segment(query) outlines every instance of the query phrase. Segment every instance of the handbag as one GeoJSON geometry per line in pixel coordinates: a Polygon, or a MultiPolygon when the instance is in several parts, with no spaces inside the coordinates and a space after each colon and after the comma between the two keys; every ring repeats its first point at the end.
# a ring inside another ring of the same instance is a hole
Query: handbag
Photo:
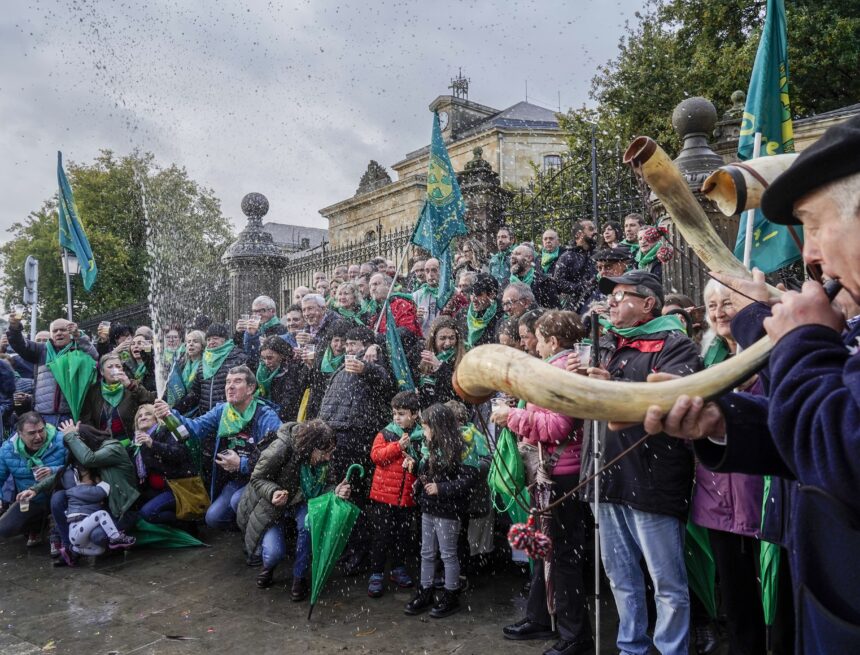
{"type": "Polygon", "coordinates": [[[197,520],[204,516],[211,503],[209,496],[200,475],[186,478],[168,479],[167,483],[173,493],[176,503],[176,517],[180,520],[197,520]]]}

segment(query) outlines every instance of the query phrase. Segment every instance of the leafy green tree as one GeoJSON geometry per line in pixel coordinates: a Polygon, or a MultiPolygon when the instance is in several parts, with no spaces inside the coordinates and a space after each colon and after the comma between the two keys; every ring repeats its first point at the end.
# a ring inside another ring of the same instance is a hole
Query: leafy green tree
{"type": "MultiPolygon", "coordinates": [[[[100,272],[90,294],[84,291],[79,275],[72,279],[74,314],[77,321],[154,298],[161,311],[160,322],[185,321],[203,310],[216,317],[224,314],[226,305],[225,278],[219,259],[232,237],[228,222],[221,213],[218,198],[188,178],[186,170],[174,166],[159,168],[151,154],[136,153],[119,158],[105,149],[91,165],[67,163],[67,174],[100,272]]],[[[0,287],[7,303],[22,299],[23,267],[27,254],[38,258],[40,267],[39,304],[40,327],[66,312],[66,291],[60,256],[55,198],[51,198],[25,219],[8,229],[14,237],[0,248],[3,271],[0,287]]]]}

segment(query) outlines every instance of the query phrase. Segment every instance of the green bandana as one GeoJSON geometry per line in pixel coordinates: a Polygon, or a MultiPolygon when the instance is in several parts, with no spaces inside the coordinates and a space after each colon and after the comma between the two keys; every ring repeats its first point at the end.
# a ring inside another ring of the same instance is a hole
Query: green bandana
{"type": "MultiPolygon", "coordinates": [[[[410,443],[406,451],[409,456],[417,460],[419,455],[418,451],[414,450],[414,446],[421,444],[423,444],[424,436],[423,430],[420,423],[416,423],[409,435],[410,443]]],[[[405,434],[404,430],[394,422],[390,422],[384,429],[391,431],[400,438],[405,434]]]]}
{"type": "Polygon", "coordinates": [[[181,374],[183,383],[186,390],[190,390],[192,384],[198,372],[201,363],[201,359],[195,360],[186,360],[186,361],[181,374]]]}
{"type": "MultiPolygon", "coordinates": [[[[436,357],[440,362],[447,363],[456,355],[456,349],[449,349],[436,354],[436,357]]],[[[431,375],[425,375],[420,377],[420,385],[435,385],[435,376],[431,375]]]]}
{"type": "Polygon", "coordinates": [[[638,241],[628,241],[625,239],[620,242],[620,245],[626,246],[629,250],[631,254],[635,259],[639,251],[639,246],[638,241]]]}
{"type": "Polygon", "coordinates": [[[560,247],[558,247],[552,251],[543,251],[541,255],[541,266],[544,272],[548,273],[550,268],[554,262],[558,259],[560,252],[560,247]]]}
{"type": "Polygon", "coordinates": [[[361,308],[361,312],[367,314],[372,315],[376,315],[379,309],[376,300],[371,297],[363,301],[361,308]]]}
{"type": "Polygon", "coordinates": [[[320,496],[325,488],[328,471],[328,463],[313,467],[306,463],[300,465],[300,486],[306,501],[320,496]]]}
{"type": "Polygon", "coordinates": [[[732,354],[725,339],[721,337],[717,336],[710,345],[704,356],[704,363],[705,369],[721,362],[728,358],[732,354]]]}
{"type": "Polygon", "coordinates": [[[678,315],[667,315],[652,319],[646,323],[637,326],[626,328],[618,328],[614,326],[604,317],[600,317],[599,321],[606,330],[624,338],[629,338],[669,331],[678,331],[686,335],[686,331],[678,315]]]}
{"type": "Polygon", "coordinates": [[[440,289],[438,285],[434,287],[430,286],[428,283],[424,283],[423,285],[416,290],[416,293],[428,294],[434,298],[434,299],[438,299],[440,289]]]}
{"type": "Polygon", "coordinates": [[[214,376],[234,347],[233,341],[228,340],[223,344],[215,349],[206,348],[203,354],[202,361],[203,379],[207,380],[214,376]]]}
{"type": "Polygon", "coordinates": [[[345,318],[354,322],[358,325],[364,325],[360,317],[360,311],[352,310],[337,306],[335,309],[339,315],[345,318]]]}
{"type": "Polygon", "coordinates": [[[265,335],[266,330],[280,325],[280,319],[276,316],[274,316],[267,321],[259,326],[258,331],[258,335],[265,335]]]}
{"type": "Polygon", "coordinates": [[[141,362],[136,367],[133,373],[133,378],[139,382],[139,381],[143,380],[147,372],[145,363],[141,362]]]}
{"type": "Polygon", "coordinates": [[[521,282],[531,287],[532,283],[535,273],[535,269],[533,266],[526,275],[522,278],[518,277],[518,276],[512,272],[508,281],[512,283],[517,282],[521,282]]]}
{"type": "Polygon", "coordinates": [[[658,252],[663,245],[664,245],[661,238],[657,243],[654,244],[648,252],[643,254],[641,250],[636,253],[635,259],[639,269],[644,269],[655,260],[658,252]]]}
{"type": "Polygon", "coordinates": [[[124,394],[124,388],[121,382],[109,383],[102,381],[101,384],[101,392],[103,399],[115,408],[120,404],[124,394]]]}
{"type": "Polygon", "coordinates": [[[330,347],[326,349],[322,359],[320,370],[326,374],[332,374],[341,367],[345,359],[345,353],[338,356],[334,356],[330,347]]]}
{"type": "Polygon", "coordinates": [[[265,397],[269,397],[271,390],[271,385],[272,381],[280,371],[280,367],[270,371],[269,370],[262,361],[258,365],[256,373],[256,377],[258,385],[255,395],[265,397]]]}
{"type": "Polygon", "coordinates": [[[27,462],[28,468],[40,467],[44,466],[42,459],[49,449],[56,434],[56,429],[53,425],[45,424],[46,432],[46,436],[45,441],[35,454],[29,454],[22,438],[18,436],[15,443],[15,448],[18,455],[27,462]]]}
{"type": "Polygon", "coordinates": [[[477,430],[473,423],[469,423],[460,428],[465,446],[462,456],[462,460],[463,464],[475,468],[480,468],[482,458],[489,457],[490,453],[485,436],[477,430]]]}
{"type": "Polygon", "coordinates": [[[66,345],[60,352],[56,352],[50,340],[45,342],[46,348],[46,366],[50,366],[57,358],[67,353],[71,348],[72,342],[66,345]]]}
{"type": "Polygon", "coordinates": [[[467,349],[474,347],[483,335],[487,327],[497,313],[498,305],[494,300],[493,303],[484,311],[483,316],[478,316],[474,311],[473,305],[471,301],[468,307],[466,319],[468,332],[466,342],[467,349]]]}
{"type": "MultiPolygon", "coordinates": [[[[230,404],[226,402],[222,412],[218,428],[217,435],[220,438],[227,436],[231,437],[236,435],[252,421],[258,405],[257,399],[253,397],[245,411],[241,413],[230,404]]],[[[232,448],[235,442],[240,442],[243,440],[235,440],[231,439],[228,447],[232,448]]]]}

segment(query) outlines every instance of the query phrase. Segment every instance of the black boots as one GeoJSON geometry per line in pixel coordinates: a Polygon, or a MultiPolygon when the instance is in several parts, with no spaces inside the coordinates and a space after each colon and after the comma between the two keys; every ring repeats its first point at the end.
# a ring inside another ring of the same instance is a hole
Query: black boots
{"type": "Polygon", "coordinates": [[[417,615],[422,613],[428,609],[433,605],[433,588],[424,588],[419,585],[413,597],[404,609],[405,614],[410,615],[417,615]]]}
{"type": "Polygon", "coordinates": [[[459,597],[459,592],[446,589],[441,589],[437,595],[437,601],[430,613],[431,618],[444,618],[460,610],[459,597]]]}

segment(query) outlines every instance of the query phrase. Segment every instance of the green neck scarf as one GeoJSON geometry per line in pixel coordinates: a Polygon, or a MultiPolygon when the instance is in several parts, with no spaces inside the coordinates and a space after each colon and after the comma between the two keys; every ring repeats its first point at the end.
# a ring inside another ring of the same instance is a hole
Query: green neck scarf
{"type": "MultiPolygon", "coordinates": [[[[415,450],[415,447],[423,443],[424,435],[422,427],[420,423],[416,423],[409,434],[410,443],[406,451],[408,455],[414,459],[418,459],[419,452],[415,450]]],[[[385,429],[391,431],[400,438],[405,434],[404,430],[394,422],[392,422],[387,425],[385,429]]]]}
{"type": "Polygon", "coordinates": [[[46,436],[45,441],[35,454],[30,454],[27,450],[22,438],[18,436],[15,443],[15,448],[18,455],[27,462],[28,468],[41,467],[45,465],[42,459],[48,451],[56,435],[56,429],[53,425],[45,424],[46,436]]]}
{"type": "Polygon", "coordinates": [[[121,382],[109,383],[102,381],[101,384],[101,392],[103,399],[115,408],[119,405],[122,400],[124,393],[124,388],[121,382]]]}
{"type": "Polygon", "coordinates": [[[717,336],[710,345],[704,356],[704,363],[705,369],[721,362],[728,358],[731,354],[727,341],[723,337],[717,336]]]}
{"type": "Polygon", "coordinates": [[[551,266],[558,258],[560,254],[560,247],[558,247],[552,251],[543,251],[541,255],[541,266],[544,272],[548,273],[551,266]]]}
{"type": "Polygon", "coordinates": [[[141,361],[136,367],[133,373],[133,378],[139,382],[143,380],[147,372],[145,363],[141,361]]]}
{"type": "Polygon", "coordinates": [[[281,370],[280,367],[270,371],[262,361],[257,365],[256,378],[258,383],[258,387],[255,395],[266,397],[270,397],[272,379],[273,380],[281,370]]]}
{"type": "Polygon", "coordinates": [[[655,318],[643,324],[626,328],[620,328],[613,326],[605,317],[600,317],[599,321],[606,330],[624,338],[631,338],[646,335],[650,335],[661,332],[676,331],[686,335],[686,331],[678,315],[668,315],[655,318]]]}
{"type": "Polygon", "coordinates": [[[631,255],[635,257],[639,251],[639,246],[638,241],[629,241],[625,240],[620,241],[620,245],[626,246],[630,251],[631,255]]]}
{"type": "Polygon", "coordinates": [[[531,287],[535,273],[535,269],[533,266],[529,271],[522,279],[512,272],[508,281],[512,283],[517,282],[521,282],[531,287]]]}
{"type": "Polygon", "coordinates": [[[336,370],[342,366],[345,358],[345,352],[338,356],[334,356],[330,347],[326,349],[322,359],[320,370],[324,373],[329,374],[333,374],[336,370]]]}
{"type": "Polygon", "coordinates": [[[354,322],[358,325],[364,325],[360,317],[360,310],[351,310],[340,306],[336,306],[335,309],[339,315],[354,322]]]}
{"type": "Polygon", "coordinates": [[[202,359],[203,379],[207,380],[214,376],[234,347],[233,341],[228,340],[223,344],[215,349],[206,348],[203,354],[202,359]]]}
{"type": "Polygon", "coordinates": [[[498,308],[497,302],[493,301],[491,305],[485,310],[482,316],[478,316],[475,312],[471,301],[468,307],[466,319],[468,332],[466,342],[467,348],[473,348],[483,335],[487,327],[496,315],[498,308]]]}
{"type": "MultiPolygon", "coordinates": [[[[449,362],[456,354],[456,349],[449,349],[436,353],[436,358],[443,363],[449,362]]],[[[436,380],[434,375],[422,375],[420,379],[420,385],[435,385],[436,380]]]]}
{"type": "Polygon", "coordinates": [[[307,463],[303,463],[300,467],[300,486],[303,494],[306,501],[317,497],[321,495],[325,489],[328,472],[328,462],[317,466],[312,466],[307,463]]]}
{"type": "Polygon", "coordinates": [[[181,373],[183,383],[186,390],[190,390],[192,384],[197,375],[201,363],[201,359],[195,360],[186,360],[185,364],[181,373]]]}
{"type": "Polygon", "coordinates": [[[491,262],[496,262],[503,265],[507,262],[509,258],[515,247],[513,244],[506,249],[506,250],[495,253],[491,258],[491,262]]]}
{"type": "Polygon", "coordinates": [[[45,344],[46,346],[46,366],[50,366],[55,360],[70,351],[72,345],[71,341],[57,353],[52,343],[49,339],[45,344]]]}
{"type": "Polygon", "coordinates": [[[379,309],[377,303],[375,299],[370,297],[363,301],[361,309],[362,313],[373,315],[377,314],[379,309]]]}
{"type": "Polygon", "coordinates": [[[643,253],[641,250],[637,252],[635,258],[639,269],[643,269],[652,263],[656,258],[658,252],[663,245],[662,239],[661,239],[649,249],[647,253],[643,253]]]}
{"type": "Polygon", "coordinates": [[[440,288],[438,285],[434,287],[429,285],[428,283],[424,283],[416,292],[421,292],[422,294],[426,294],[438,300],[440,288]]]}
{"type": "Polygon", "coordinates": [[[259,326],[258,331],[259,336],[265,335],[266,330],[280,325],[280,319],[276,316],[274,316],[267,321],[259,326]]]}
{"type": "Polygon", "coordinates": [[[219,438],[236,435],[252,421],[258,405],[258,401],[253,397],[247,408],[241,413],[230,404],[226,402],[222,412],[218,428],[217,435],[219,438]]]}

